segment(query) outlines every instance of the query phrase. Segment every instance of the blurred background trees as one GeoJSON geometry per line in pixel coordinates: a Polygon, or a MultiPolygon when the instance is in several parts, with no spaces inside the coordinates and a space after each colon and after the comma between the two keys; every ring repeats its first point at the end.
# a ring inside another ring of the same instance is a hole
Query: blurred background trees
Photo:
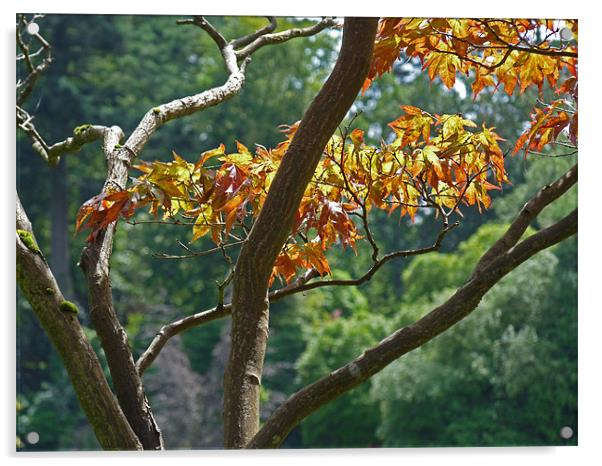
{"type": "MultiPolygon", "coordinates": [[[[486,296],[476,312],[454,328],[388,367],[383,373],[308,417],[286,440],[284,447],[326,447],[577,444],[577,436],[561,438],[560,428],[577,424],[577,239],[571,238],[516,269],[486,296]]],[[[506,159],[512,185],[495,194],[492,208],[482,215],[467,210],[461,226],[449,234],[441,252],[387,264],[372,281],[359,288],[321,289],[273,303],[262,399],[267,415],[295,390],[327,373],[399,327],[426,313],[466,279],[475,262],[532,193],[567,169],[574,160],[565,157],[517,156],[506,159]]],[[[39,24],[53,48],[55,60],[30,98],[37,105],[36,124],[50,141],[61,139],[74,127],[85,123],[118,124],[129,134],[141,114],[154,105],[222,82],[226,72],[211,40],[193,28],[177,27],[173,16],[49,15],[39,24]]],[[[297,122],[332,66],[340,39],[339,31],[326,31],[314,37],[259,51],[249,66],[246,85],[240,95],[220,106],[169,124],[148,144],[145,160],[170,160],[172,150],[190,160],[223,142],[230,150],[235,144],[275,146],[282,138],[277,125],[297,122]]],[[[215,283],[227,273],[222,261],[211,256],[177,261],[155,258],[153,252],[182,253],[175,240],[190,241],[190,229],[158,224],[120,223],[111,268],[116,306],[137,356],[164,322],[213,306],[218,298],[215,283]]],[[[146,387],[168,449],[221,447],[221,384],[228,351],[228,320],[199,327],[173,339],[145,375],[146,387]]],[[[66,297],[80,305],[82,322],[87,325],[85,280],[76,265],[86,235],[74,236],[74,218],[81,203],[100,191],[105,171],[99,147],[87,146],[49,170],[18,133],[17,180],[20,197],[66,297]]],[[[25,300],[17,299],[17,436],[21,450],[99,449],[73,393],[64,370],[25,300]],[[30,431],[39,433],[38,443],[27,442],[30,431]]],[[[523,129],[537,95],[530,92],[512,95],[483,93],[474,101],[461,80],[449,91],[420,72],[421,65],[410,60],[382,77],[355,103],[355,126],[365,129],[367,139],[375,142],[390,135],[385,123],[399,116],[399,105],[413,105],[434,113],[463,113],[478,122],[486,122],[508,141],[514,141],[523,129]]],[[[417,216],[415,223],[379,214],[372,221],[382,251],[423,246],[433,239],[437,226],[428,215],[417,216]]],[[[357,277],[367,270],[369,255],[333,249],[329,256],[335,278],[357,277]]],[[[211,18],[227,38],[263,26],[264,18],[211,18]]],[[[538,227],[544,227],[570,212],[577,202],[574,192],[542,213],[538,227]]],[[[200,250],[211,240],[201,239],[200,250]]],[[[290,18],[289,25],[304,21],[290,18]]]]}

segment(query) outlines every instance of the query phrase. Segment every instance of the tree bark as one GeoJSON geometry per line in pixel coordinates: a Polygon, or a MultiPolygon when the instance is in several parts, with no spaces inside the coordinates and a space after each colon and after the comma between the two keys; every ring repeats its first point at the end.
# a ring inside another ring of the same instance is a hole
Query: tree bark
{"type": "MultiPolygon", "coordinates": [[[[29,246],[17,235],[16,243],[17,275],[17,282],[49,338],[63,360],[76,394],[102,448],[106,450],[140,450],[142,447],[120,408],[108,385],[99,361],[84,333],[73,308],[65,308],[65,299],[42,254],[29,246]]],[[[30,234],[30,241],[36,244],[29,221],[17,197],[17,229],[30,234]]]]}
{"type": "Polygon", "coordinates": [[[274,179],[264,205],[240,253],[235,269],[232,308],[232,344],[225,376],[224,415],[225,448],[244,448],[259,428],[259,393],[268,333],[269,308],[268,293],[268,282],[274,262],[282,247],[292,227],[294,216],[306,188],[322,155],[323,149],[351,106],[362,86],[370,65],[378,18],[349,18],[345,20],[341,51],[332,73],[306,112],[274,179]]]}

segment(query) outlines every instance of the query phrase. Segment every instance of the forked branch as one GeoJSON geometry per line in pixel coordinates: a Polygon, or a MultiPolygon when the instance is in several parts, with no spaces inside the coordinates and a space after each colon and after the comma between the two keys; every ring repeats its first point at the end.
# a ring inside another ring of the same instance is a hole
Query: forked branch
{"type": "Polygon", "coordinates": [[[302,389],[293,395],[277,409],[248,444],[246,448],[275,448],[279,446],[294,427],[318,408],[342,395],[363,382],[403,355],[427,342],[448,329],[475,310],[485,293],[501,280],[504,276],[538,252],[560,242],[577,232],[577,209],[551,227],[540,231],[499,255],[485,266],[479,273],[475,274],[444,303],[414,323],[400,329],[375,346],[366,350],[357,358],[302,389]]]}

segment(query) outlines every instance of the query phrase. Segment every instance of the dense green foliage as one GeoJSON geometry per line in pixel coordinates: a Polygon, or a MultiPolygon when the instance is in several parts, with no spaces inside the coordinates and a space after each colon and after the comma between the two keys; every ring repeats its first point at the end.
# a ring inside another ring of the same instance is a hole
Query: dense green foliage
{"type": "MultiPolygon", "coordinates": [[[[284,447],[325,447],[576,444],[577,436],[565,441],[558,433],[563,426],[577,427],[577,242],[574,238],[538,255],[509,275],[487,295],[473,315],[443,335],[391,365],[378,376],[310,416],[287,438],[284,447]]],[[[493,207],[482,215],[467,210],[460,226],[447,237],[442,252],[389,263],[368,283],[358,288],[322,288],[271,305],[271,325],[262,399],[267,414],[295,390],[333,370],[398,328],[427,313],[467,279],[480,254],[503,230],[531,194],[567,169],[574,159],[512,157],[506,162],[513,185],[494,195],[493,207]]],[[[118,124],[129,134],[143,113],[159,103],[220,84],[226,75],[214,44],[196,28],[176,26],[174,17],[49,15],[40,23],[46,38],[52,43],[56,59],[31,98],[37,102],[36,124],[50,141],[62,139],[75,127],[85,123],[118,124]]],[[[241,94],[225,104],[164,126],[144,151],[144,160],[170,159],[172,149],[190,160],[221,142],[233,147],[236,138],[251,148],[255,143],[270,147],[282,139],[276,126],[297,121],[329,70],[338,47],[338,33],[325,32],[313,38],[296,40],[258,52],[249,66],[246,85],[241,94]]],[[[218,281],[223,280],[228,268],[220,255],[175,261],[155,258],[152,252],[183,254],[176,241],[189,242],[189,230],[162,224],[119,224],[111,265],[116,308],[128,332],[135,356],[142,352],[162,324],[216,305],[218,281]]],[[[145,375],[149,395],[168,448],[220,447],[221,416],[219,409],[229,323],[224,319],[189,331],[173,341],[145,375]],[[164,370],[180,370],[181,392],[166,393],[164,370]]],[[[21,134],[18,138],[18,189],[42,251],[51,261],[69,260],[71,284],[61,283],[66,299],[78,305],[80,320],[89,327],[85,281],[76,264],[85,236],[73,236],[76,208],[101,189],[105,169],[99,148],[92,144],[65,158],[57,170],[43,165],[21,134]],[[68,251],[51,251],[52,234],[66,234],[70,238],[68,251]],[[69,222],[60,226],[61,208],[69,222]],[[64,194],[69,204],[59,204],[64,194]]],[[[98,447],[74,396],[66,374],[25,300],[18,296],[18,376],[17,433],[22,450],[93,449],[98,447]],[[39,432],[41,441],[31,445],[25,440],[28,432],[39,432]]],[[[420,73],[420,65],[410,61],[375,83],[354,107],[362,112],[354,123],[368,129],[366,137],[377,143],[386,123],[399,115],[399,104],[418,106],[434,113],[462,113],[489,125],[511,143],[520,134],[536,95],[529,92],[514,96],[481,94],[474,102],[459,85],[452,92],[420,73]]],[[[431,215],[417,216],[415,224],[379,213],[371,220],[382,252],[422,246],[432,243],[440,224],[431,215]]],[[[361,276],[370,266],[369,252],[360,246],[357,253],[335,249],[329,257],[335,279],[361,276]]],[[[234,37],[266,23],[264,18],[214,18],[225,37],[234,37]]],[[[544,227],[571,210],[576,203],[576,191],[544,211],[536,228],[544,227]]],[[[193,246],[201,251],[210,245],[203,238],[193,246]]],[[[101,353],[92,330],[88,331],[96,350],[101,353]]],[[[137,214],[135,222],[152,218],[137,214]]]]}

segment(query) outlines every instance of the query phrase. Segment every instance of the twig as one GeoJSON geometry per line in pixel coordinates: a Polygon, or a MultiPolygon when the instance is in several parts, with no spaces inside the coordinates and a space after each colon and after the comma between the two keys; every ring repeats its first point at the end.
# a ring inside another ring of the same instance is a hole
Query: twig
{"type": "Polygon", "coordinates": [[[187,259],[192,258],[203,257],[214,253],[219,251],[223,251],[223,249],[238,246],[244,244],[245,240],[241,240],[236,242],[228,243],[218,247],[203,251],[193,251],[179,243],[191,253],[187,255],[172,255],[161,253],[152,253],[153,257],[161,259],[187,259]]]}
{"type": "Polygon", "coordinates": [[[285,42],[297,37],[305,37],[314,35],[326,28],[331,27],[336,25],[334,18],[329,17],[321,19],[321,21],[311,26],[304,28],[293,28],[281,32],[270,34],[265,34],[260,36],[242,49],[236,51],[236,57],[240,60],[245,58],[264,46],[274,44],[285,42]]]}

